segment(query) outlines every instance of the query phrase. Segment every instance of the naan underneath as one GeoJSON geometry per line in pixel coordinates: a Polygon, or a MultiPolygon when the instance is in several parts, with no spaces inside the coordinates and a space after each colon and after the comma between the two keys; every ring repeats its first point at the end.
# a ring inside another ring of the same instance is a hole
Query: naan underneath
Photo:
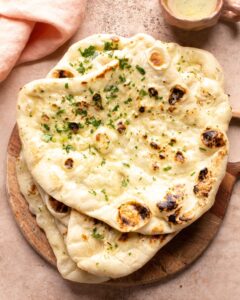
{"type": "Polygon", "coordinates": [[[176,235],[174,234],[150,236],[145,236],[135,233],[121,233],[101,222],[83,215],[71,209],[60,202],[47,195],[33,180],[27,168],[23,158],[21,157],[18,162],[17,168],[18,172],[18,180],[22,194],[28,202],[31,212],[36,215],[36,219],[38,224],[45,232],[56,257],[59,271],[65,279],[81,282],[95,282],[96,280],[85,274],[82,270],[98,276],[97,282],[102,282],[106,278],[117,278],[128,275],[139,269],[146,263],[168,242],[176,235]]]}
{"type": "Polygon", "coordinates": [[[23,158],[21,156],[17,163],[17,177],[20,189],[21,192],[28,203],[30,211],[36,216],[36,220],[39,227],[43,229],[46,235],[50,245],[53,251],[57,261],[57,267],[59,271],[63,278],[73,281],[83,283],[100,283],[108,280],[109,278],[105,277],[101,277],[95,276],[78,268],[74,262],[69,255],[62,236],[56,226],[54,218],[49,212],[47,208],[43,202],[36,186],[31,175],[28,170],[23,158]]]}

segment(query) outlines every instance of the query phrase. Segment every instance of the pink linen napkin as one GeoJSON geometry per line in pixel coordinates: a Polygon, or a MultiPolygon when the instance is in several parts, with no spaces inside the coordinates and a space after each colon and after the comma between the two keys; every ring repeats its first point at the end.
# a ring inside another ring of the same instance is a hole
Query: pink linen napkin
{"type": "Polygon", "coordinates": [[[41,58],[53,52],[74,34],[83,18],[86,4],[86,0],[0,0],[0,82],[4,80],[16,64],[34,60],[41,58]]]}

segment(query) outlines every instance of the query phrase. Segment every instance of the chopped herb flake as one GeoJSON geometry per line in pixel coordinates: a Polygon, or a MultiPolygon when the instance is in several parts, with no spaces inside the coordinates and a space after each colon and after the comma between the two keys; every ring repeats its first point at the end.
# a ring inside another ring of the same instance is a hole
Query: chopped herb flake
{"type": "Polygon", "coordinates": [[[112,110],[112,112],[114,112],[118,111],[119,107],[118,103],[112,110]]]}
{"type": "Polygon", "coordinates": [[[142,88],[139,92],[140,97],[144,97],[145,96],[149,94],[143,89],[142,88]]]}
{"type": "Polygon", "coordinates": [[[89,190],[88,192],[93,195],[96,196],[97,194],[95,190],[89,190]]]}
{"type": "Polygon", "coordinates": [[[50,127],[46,124],[42,124],[42,126],[43,126],[45,130],[49,131],[50,129],[50,127]]]}
{"type": "Polygon", "coordinates": [[[138,65],[136,65],[136,68],[141,75],[145,75],[146,71],[141,67],[138,65]]]}
{"type": "Polygon", "coordinates": [[[115,44],[112,42],[106,41],[104,44],[104,51],[118,50],[116,49],[118,49],[118,45],[116,42],[115,44]]]}
{"type": "Polygon", "coordinates": [[[126,77],[122,75],[119,76],[120,83],[125,83],[126,81],[126,77]]]}
{"type": "Polygon", "coordinates": [[[44,134],[42,138],[44,140],[42,141],[48,142],[52,140],[52,135],[48,134],[44,134]]]}
{"type": "Polygon", "coordinates": [[[132,102],[132,98],[128,98],[128,99],[124,101],[124,104],[130,104],[128,103],[132,102]]]}
{"type": "Polygon", "coordinates": [[[109,198],[107,194],[105,189],[102,189],[101,192],[104,196],[105,201],[109,201],[109,198]]]}
{"type": "Polygon", "coordinates": [[[101,234],[97,232],[97,228],[95,227],[93,230],[92,235],[91,236],[96,239],[99,240],[100,240],[104,239],[104,235],[101,234]]]}
{"type": "Polygon", "coordinates": [[[164,171],[168,171],[172,169],[172,167],[170,166],[166,166],[168,167],[164,167],[163,170],[164,171]]]}
{"type": "Polygon", "coordinates": [[[72,145],[68,144],[69,145],[63,145],[63,150],[64,150],[68,153],[72,150],[74,150],[74,147],[72,145]]]}
{"type": "Polygon", "coordinates": [[[83,64],[82,62],[78,65],[80,66],[76,69],[77,71],[78,72],[83,75],[85,73],[86,69],[83,64]]]}
{"type": "Polygon", "coordinates": [[[119,59],[119,65],[120,69],[127,69],[131,68],[131,65],[127,62],[129,61],[128,58],[121,58],[123,59],[119,59]]]}
{"type": "Polygon", "coordinates": [[[123,178],[122,182],[121,183],[122,187],[127,187],[127,186],[129,183],[129,178],[123,178]]]}
{"type": "Polygon", "coordinates": [[[83,52],[80,48],[79,50],[82,56],[86,58],[89,57],[93,56],[94,55],[96,50],[95,46],[90,45],[89,47],[84,49],[83,52]]]}

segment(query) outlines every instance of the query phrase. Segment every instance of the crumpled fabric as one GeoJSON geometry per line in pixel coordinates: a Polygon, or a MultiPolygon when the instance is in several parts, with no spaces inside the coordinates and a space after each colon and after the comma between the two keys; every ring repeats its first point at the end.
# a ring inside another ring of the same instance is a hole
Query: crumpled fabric
{"type": "Polygon", "coordinates": [[[22,63],[39,59],[53,52],[64,43],[75,33],[83,19],[86,4],[86,0],[0,0],[0,82],[6,78],[16,64],[22,63]]]}

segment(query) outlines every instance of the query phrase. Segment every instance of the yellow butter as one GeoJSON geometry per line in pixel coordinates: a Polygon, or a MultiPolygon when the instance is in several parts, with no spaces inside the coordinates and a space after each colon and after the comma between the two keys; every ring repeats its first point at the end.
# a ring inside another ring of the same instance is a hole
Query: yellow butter
{"type": "Polygon", "coordinates": [[[183,19],[192,20],[201,19],[209,16],[215,11],[217,4],[218,0],[168,0],[167,3],[169,8],[173,13],[176,16],[183,19]]]}

